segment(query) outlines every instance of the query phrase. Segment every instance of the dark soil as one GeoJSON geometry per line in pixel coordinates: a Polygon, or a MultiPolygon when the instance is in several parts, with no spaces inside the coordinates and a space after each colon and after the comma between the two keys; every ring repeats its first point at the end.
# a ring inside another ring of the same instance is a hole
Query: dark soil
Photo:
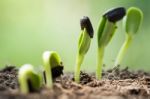
{"type": "Polygon", "coordinates": [[[19,85],[17,79],[17,72],[18,70],[13,67],[7,67],[1,70],[0,71],[0,99],[150,99],[150,73],[147,73],[143,71],[139,71],[133,72],[135,71],[130,71],[126,68],[121,70],[118,68],[106,71],[103,72],[103,79],[99,81],[95,79],[95,78],[94,74],[89,74],[82,72],[81,73],[81,80],[80,84],[75,83],[73,80],[73,74],[71,73],[64,73],[64,75],[56,79],[55,79],[53,88],[52,89],[48,89],[44,87],[38,92],[31,93],[26,95],[25,94],[21,94],[19,90],[19,85]]]}

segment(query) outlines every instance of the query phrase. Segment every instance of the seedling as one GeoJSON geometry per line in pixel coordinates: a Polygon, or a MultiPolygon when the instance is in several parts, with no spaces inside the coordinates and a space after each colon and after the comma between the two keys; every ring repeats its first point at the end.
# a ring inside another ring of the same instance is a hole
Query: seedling
{"type": "Polygon", "coordinates": [[[20,88],[21,92],[26,94],[27,93],[34,91],[37,91],[41,86],[41,81],[42,83],[41,76],[34,71],[33,66],[29,64],[26,64],[22,66],[19,70],[18,81],[19,79],[20,88]]]}
{"type": "Polygon", "coordinates": [[[85,54],[86,54],[89,49],[91,41],[91,38],[93,38],[94,33],[92,25],[89,18],[86,16],[84,16],[80,21],[81,31],[78,43],[78,51],[76,61],[75,72],[74,79],[75,77],[75,82],[79,83],[80,81],[80,68],[82,63],[84,59],[85,54]]]}
{"type": "Polygon", "coordinates": [[[121,62],[129,46],[132,41],[132,40],[136,34],[139,28],[143,18],[143,14],[141,10],[138,8],[132,7],[128,9],[126,17],[125,17],[123,22],[125,27],[126,35],[125,41],[124,42],[120,50],[115,62],[115,66],[119,65],[121,62]]]}
{"type": "Polygon", "coordinates": [[[44,72],[44,79],[47,87],[50,88],[52,87],[53,83],[53,79],[61,75],[62,73],[63,75],[62,69],[63,71],[63,67],[61,59],[58,53],[54,51],[47,51],[43,53],[43,58],[44,72]]]}
{"type": "Polygon", "coordinates": [[[101,79],[102,71],[103,59],[105,47],[106,47],[112,38],[115,32],[115,31],[117,28],[116,22],[122,19],[125,15],[125,8],[121,7],[117,8],[115,8],[106,12],[107,13],[104,13],[98,27],[97,33],[98,49],[97,65],[96,73],[96,77],[97,79],[101,79]]]}

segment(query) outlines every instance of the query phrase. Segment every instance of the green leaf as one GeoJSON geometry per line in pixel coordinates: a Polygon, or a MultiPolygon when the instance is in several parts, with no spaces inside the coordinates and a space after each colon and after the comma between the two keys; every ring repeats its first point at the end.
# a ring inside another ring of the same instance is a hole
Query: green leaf
{"type": "MultiPolygon", "coordinates": [[[[117,27],[116,24],[116,23],[111,22],[108,20],[106,20],[105,23],[105,25],[104,25],[102,30],[104,31],[101,33],[101,39],[100,37],[98,43],[99,47],[102,46],[107,46],[108,42],[109,43],[113,36],[117,27]]],[[[103,22],[103,24],[104,24],[104,23],[103,22]]]]}
{"type": "Polygon", "coordinates": [[[57,52],[53,51],[51,53],[50,59],[50,63],[52,67],[53,68],[57,66],[61,66],[61,64],[62,62],[60,57],[57,52]]]}
{"type": "Polygon", "coordinates": [[[139,28],[143,18],[143,15],[142,11],[138,8],[132,7],[128,9],[127,14],[124,20],[124,22],[126,33],[133,35],[136,34],[139,28]]]}
{"type": "Polygon", "coordinates": [[[91,39],[86,30],[86,28],[84,28],[84,29],[81,35],[80,34],[81,37],[79,39],[79,44],[78,42],[79,46],[78,44],[79,48],[78,47],[79,50],[79,54],[81,55],[85,55],[87,52],[90,46],[91,39]]]}
{"type": "Polygon", "coordinates": [[[78,48],[79,50],[80,46],[83,36],[83,30],[81,30],[81,31],[78,42],[78,48]]]}
{"type": "Polygon", "coordinates": [[[102,38],[102,34],[105,26],[106,20],[106,18],[102,17],[102,18],[99,23],[97,33],[97,37],[98,45],[100,46],[101,45],[100,41],[102,38]]]}
{"type": "Polygon", "coordinates": [[[50,65],[52,69],[53,68],[57,66],[60,66],[62,62],[60,57],[58,53],[54,51],[45,51],[43,55],[43,60],[47,61],[46,60],[49,62],[49,67],[50,65]]]}

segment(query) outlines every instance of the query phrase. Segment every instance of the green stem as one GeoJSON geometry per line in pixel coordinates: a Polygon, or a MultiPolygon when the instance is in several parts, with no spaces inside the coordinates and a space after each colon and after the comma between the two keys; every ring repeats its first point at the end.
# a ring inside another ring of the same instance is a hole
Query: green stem
{"type": "Polygon", "coordinates": [[[96,77],[99,81],[102,77],[102,68],[103,62],[104,50],[104,46],[100,47],[98,49],[97,64],[96,75],[96,77]]]}
{"type": "Polygon", "coordinates": [[[116,66],[120,64],[129,46],[132,40],[132,37],[130,35],[126,34],[126,38],[124,44],[122,46],[116,59],[114,67],[115,66],[116,66]]]}
{"type": "Polygon", "coordinates": [[[75,72],[74,79],[75,77],[75,82],[78,83],[80,82],[80,68],[83,61],[84,57],[83,55],[78,54],[76,61],[75,72]]]}
{"type": "Polygon", "coordinates": [[[22,93],[28,93],[29,91],[29,87],[28,87],[26,75],[22,75],[20,76],[19,77],[20,89],[22,93]]]}
{"type": "Polygon", "coordinates": [[[51,67],[49,62],[49,58],[46,59],[48,60],[44,60],[45,73],[46,77],[46,86],[49,88],[51,88],[53,84],[52,79],[51,67]]]}

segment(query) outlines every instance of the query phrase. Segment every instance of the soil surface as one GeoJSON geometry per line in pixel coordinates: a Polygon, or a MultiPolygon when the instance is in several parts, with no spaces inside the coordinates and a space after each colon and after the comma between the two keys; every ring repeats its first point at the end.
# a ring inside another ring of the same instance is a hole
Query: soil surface
{"type": "Polygon", "coordinates": [[[60,77],[56,79],[55,79],[53,88],[52,89],[48,89],[44,87],[41,88],[38,92],[34,92],[27,94],[22,94],[19,90],[19,85],[17,79],[17,74],[18,70],[14,67],[10,66],[0,70],[0,99],[150,99],[150,73],[147,73],[143,71],[139,71],[133,72],[135,71],[130,71],[126,68],[121,70],[118,68],[106,71],[103,72],[103,79],[98,81],[97,79],[96,81],[94,74],[90,73],[91,74],[84,73],[86,72],[81,72],[81,80],[80,84],[75,83],[73,78],[73,74],[71,73],[65,73],[60,77]]]}

